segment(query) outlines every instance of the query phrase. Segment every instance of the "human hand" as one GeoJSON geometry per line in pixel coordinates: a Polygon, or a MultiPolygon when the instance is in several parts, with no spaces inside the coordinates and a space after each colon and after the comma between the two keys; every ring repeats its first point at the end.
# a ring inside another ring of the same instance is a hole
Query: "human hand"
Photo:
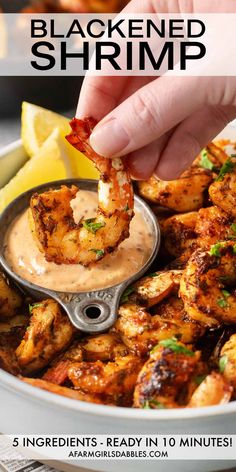
{"type": "MultiPolygon", "coordinates": [[[[163,77],[158,78],[148,77],[86,77],[82,89],[78,106],[77,116],[83,117],[91,115],[99,121],[90,138],[92,147],[99,153],[107,157],[126,156],[129,167],[134,178],[147,179],[154,173],[163,180],[175,179],[193,160],[204,146],[216,136],[232,119],[236,118],[236,77],[163,77]]],[[[159,0],[132,0],[124,11],[137,13],[146,12],[187,12],[186,5],[190,4],[184,0],[163,1],[159,0]]],[[[224,0],[207,2],[202,5],[202,0],[190,2],[193,7],[192,12],[225,12],[236,11],[234,0],[229,0],[226,7],[224,0]]]]}

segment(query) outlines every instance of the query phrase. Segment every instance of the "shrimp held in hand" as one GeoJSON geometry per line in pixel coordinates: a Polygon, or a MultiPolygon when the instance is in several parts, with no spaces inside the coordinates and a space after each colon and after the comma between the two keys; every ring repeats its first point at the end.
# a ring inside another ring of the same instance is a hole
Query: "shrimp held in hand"
{"type": "Polygon", "coordinates": [[[74,147],[85,154],[95,165],[101,174],[98,186],[98,208],[96,218],[88,219],[82,219],[77,225],[74,220],[72,209],[70,205],[71,201],[79,190],[74,185],[70,188],[63,186],[58,190],[50,190],[41,194],[33,194],[30,205],[33,231],[38,240],[40,249],[45,255],[47,261],[54,262],[58,264],[74,264],[79,263],[85,266],[97,261],[112,251],[125,239],[129,236],[129,227],[133,214],[133,191],[129,173],[126,169],[123,160],[119,158],[111,159],[104,158],[94,152],[89,143],[89,137],[96,123],[91,117],[82,121],[74,118],[71,122],[72,132],[67,139],[74,147]]]}

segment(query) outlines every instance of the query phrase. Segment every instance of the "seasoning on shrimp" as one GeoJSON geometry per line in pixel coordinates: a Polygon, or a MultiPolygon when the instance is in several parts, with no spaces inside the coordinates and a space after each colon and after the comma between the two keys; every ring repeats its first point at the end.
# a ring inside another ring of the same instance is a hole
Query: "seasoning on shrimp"
{"type": "Polygon", "coordinates": [[[223,323],[228,324],[232,324],[236,322],[236,297],[233,288],[236,282],[236,245],[234,241],[224,241],[211,246],[210,250],[197,249],[190,258],[187,265],[180,282],[180,295],[183,301],[187,315],[192,319],[199,322],[208,327],[215,327],[219,326],[223,323]]]}
{"type": "Polygon", "coordinates": [[[74,220],[71,204],[79,189],[74,186],[70,188],[63,186],[57,190],[50,190],[41,194],[33,194],[30,204],[31,212],[31,223],[32,229],[38,241],[40,250],[44,253],[47,261],[59,264],[74,264],[79,263],[86,266],[101,259],[108,253],[112,252],[124,239],[128,238],[130,222],[134,214],[133,210],[134,204],[133,190],[130,176],[122,158],[108,159],[96,154],[89,144],[89,137],[96,122],[89,117],[83,121],[75,118],[71,121],[72,133],[67,136],[68,141],[77,149],[85,154],[95,165],[101,174],[98,186],[98,208],[96,218],[82,219],[77,225],[74,220]]]}

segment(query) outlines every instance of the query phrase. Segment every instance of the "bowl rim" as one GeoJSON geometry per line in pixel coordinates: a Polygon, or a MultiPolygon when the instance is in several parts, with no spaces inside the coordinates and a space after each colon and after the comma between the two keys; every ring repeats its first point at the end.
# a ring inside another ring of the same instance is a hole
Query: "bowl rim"
{"type": "Polygon", "coordinates": [[[121,407],[102,405],[76,400],[59,395],[28,384],[11,374],[0,369],[0,375],[1,387],[5,388],[31,400],[50,407],[61,410],[61,409],[84,414],[88,414],[99,417],[105,417],[118,419],[143,420],[154,421],[163,420],[167,421],[180,420],[189,420],[203,418],[207,418],[221,415],[225,416],[236,412],[236,400],[225,405],[219,405],[207,407],[160,410],[147,410],[132,408],[121,407]]]}

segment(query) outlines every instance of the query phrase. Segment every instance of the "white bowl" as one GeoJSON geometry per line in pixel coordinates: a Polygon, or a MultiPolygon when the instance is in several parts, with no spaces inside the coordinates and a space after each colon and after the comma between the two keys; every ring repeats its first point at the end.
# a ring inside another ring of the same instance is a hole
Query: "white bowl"
{"type": "MultiPolygon", "coordinates": [[[[232,402],[226,405],[195,409],[145,410],[97,405],[73,400],[44,391],[26,384],[10,374],[0,370],[0,432],[8,434],[116,434],[209,434],[236,434],[236,402],[232,402]]],[[[224,461],[222,456],[222,461],[175,461],[174,464],[170,461],[125,461],[125,463],[117,461],[90,461],[70,462],[70,464],[83,467],[90,470],[113,472],[119,472],[122,466],[126,472],[144,472],[148,466],[148,472],[171,472],[175,471],[188,472],[202,472],[215,471],[235,466],[236,462],[224,461]]],[[[19,141],[1,151],[0,158],[0,168],[8,162],[5,172],[5,180],[9,180],[23,163],[26,157],[19,141]]],[[[219,136],[233,139],[236,135],[235,127],[230,126],[219,136]]],[[[67,469],[66,463],[59,463],[59,469],[67,469]]]]}

